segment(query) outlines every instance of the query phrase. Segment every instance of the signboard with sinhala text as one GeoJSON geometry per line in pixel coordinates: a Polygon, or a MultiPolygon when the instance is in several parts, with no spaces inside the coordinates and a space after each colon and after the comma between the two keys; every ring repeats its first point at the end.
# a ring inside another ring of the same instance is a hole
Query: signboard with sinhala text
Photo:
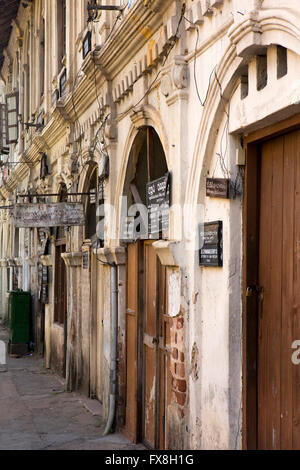
{"type": "Polygon", "coordinates": [[[159,238],[159,234],[168,232],[169,228],[170,207],[171,203],[170,186],[170,174],[168,173],[163,177],[158,179],[147,184],[146,189],[147,205],[149,220],[149,238],[159,238]]]}
{"type": "Polygon", "coordinates": [[[14,226],[20,228],[38,228],[67,226],[81,226],[85,225],[85,221],[84,208],[82,203],[72,203],[62,202],[64,203],[18,204],[16,205],[14,211],[14,226]]]}
{"type": "Polygon", "coordinates": [[[200,266],[213,267],[223,267],[223,225],[222,221],[217,221],[215,222],[207,222],[200,225],[200,246],[202,246],[199,253],[199,258],[200,266]]]}

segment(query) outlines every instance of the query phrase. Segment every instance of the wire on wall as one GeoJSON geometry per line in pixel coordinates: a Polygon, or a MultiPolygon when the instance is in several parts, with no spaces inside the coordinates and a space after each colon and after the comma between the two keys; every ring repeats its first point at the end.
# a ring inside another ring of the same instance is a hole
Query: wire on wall
{"type": "Polygon", "coordinates": [[[197,75],[197,55],[200,37],[200,29],[198,25],[194,23],[184,16],[185,21],[192,25],[196,28],[196,35],[197,33],[194,55],[194,77],[195,87],[198,99],[202,107],[206,105],[212,84],[212,80],[213,74],[220,91],[220,97],[224,107],[224,111],[227,118],[223,131],[220,144],[220,151],[216,153],[217,159],[213,173],[213,178],[219,163],[219,165],[224,178],[229,180],[233,195],[234,198],[243,191],[239,190],[240,183],[243,179],[242,169],[238,167],[238,171],[234,181],[231,180],[231,174],[226,164],[226,158],[229,146],[229,132],[230,110],[230,105],[228,105],[228,111],[226,108],[227,102],[224,97],[221,83],[217,75],[218,64],[215,66],[210,74],[208,86],[204,99],[202,99],[200,94],[197,75]],[[226,134],[226,141],[225,150],[223,153],[223,143],[226,134]]]}

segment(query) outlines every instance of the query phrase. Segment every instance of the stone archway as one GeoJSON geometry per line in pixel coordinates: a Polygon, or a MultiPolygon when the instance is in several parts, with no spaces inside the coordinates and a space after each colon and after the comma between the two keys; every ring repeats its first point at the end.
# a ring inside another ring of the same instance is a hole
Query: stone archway
{"type": "MultiPolygon", "coordinates": [[[[250,60],[256,60],[254,56],[262,52],[267,55],[276,54],[276,44],[288,50],[288,55],[299,56],[300,40],[298,24],[299,17],[291,12],[281,13],[278,18],[278,11],[265,10],[255,13],[229,32],[231,43],[217,68],[218,82],[213,83],[208,97],[207,104],[202,114],[187,185],[186,202],[194,207],[198,203],[209,205],[206,199],[206,177],[212,167],[219,130],[223,128],[226,117],[224,111],[224,103],[231,103],[234,98],[235,111],[240,89],[239,80],[250,60]],[[220,87],[223,91],[220,98],[220,87]]],[[[241,319],[242,311],[240,301],[241,297],[242,255],[242,217],[241,208],[235,209],[232,200],[226,216],[228,236],[227,256],[228,262],[228,296],[224,298],[222,308],[228,312],[228,329],[225,333],[229,353],[224,365],[228,370],[230,389],[230,399],[222,404],[224,409],[228,405],[229,423],[229,447],[241,446],[240,440],[242,425],[242,389],[241,336],[242,324],[241,319]],[[231,225],[232,220],[236,225],[231,225]]],[[[191,404],[197,411],[200,423],[206,430],[203,446],[209,446],[211,442],[207,436],[214,433],[216,429],[210,429],[211,412],[210,403],[197,407],[197,403],[204,401],[209,391],[207,383],[212,390],[214,380],[210,374],[208,379],[203,366],[212,361],[208,353],[209,346],[203,354],[202,345],[210,332],[198,324],[207,323],[208,318],[202,316],[208,307],[200,296],[199,302],[193,302],[193,293],[201,291],[204,283],[207,288],[207,276],[198,268],[196,257],[192,256],[191,263],[194,267],[190,283],[191,324],[189,342],[198,346],[203,357],[201,366],[203,395],[199,401],[199,389],[192,383],[191,404]]],[[[250,132],[278,122],[299,112],[298,94],[278,93],[279,86],[273,89],[274,97],[270,106],[266,108],[263,96],[264,91],[260,91],[259,108],[260,109],[255,121],[252,110],[254,95],[258,93],[256,82],[249,91],[249,97],[242,104],[246,118],[237,125],[238,119],[231,119],[229,127],[231,151],[235,159],[235,151],[240,149],[240,137],[250,132]]],[[[244,419],[244,443],[245,447],[247,429],[244,419]]],[[[213,298],[213,302],[209,307],[216,309],[217,300],[213,298]]],[[[253,63],[252,78],[256,80],[253,63]]],[[[200,435],[201,431],[195,430],[195,434],[200,435]]],[[[264,92],[268,93],[267,85],[264,92]]]]}

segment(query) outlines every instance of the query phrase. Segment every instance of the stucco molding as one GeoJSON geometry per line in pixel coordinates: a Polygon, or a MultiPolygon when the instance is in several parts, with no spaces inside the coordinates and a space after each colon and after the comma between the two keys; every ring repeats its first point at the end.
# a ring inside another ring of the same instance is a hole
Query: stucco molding
{"type": "Polygon", "coordinates": [[[168,135],[160,112],[151,105],[145,105],[135,109],[131,116],[131,125],[127,132],[127,137],[124,145],[123,146],[124,150],[118,173],[119,174],[116,187],[114,207],[116,207],[118,220],[120,220],[120,200],[123,195],[126,174],[132,147],[140,129],[141,128],[146,125],[153,127],[158,135],[162,145],[169,169],[171,166],[169,151],[169,144],[168,135]]]}
{"type": "Polygon", "coordinates": [[[228,36],[232,44],[236,46],[238,56],[245,57],[258,52],[262,49],[274,44],[279,44],[285,47],[300,55],[300,29],[298,26],[300,23],[300,14],[291,10],[281,11],[273,9],[251,11],[246,19],[237,25],[234,23],[228,31],[228,36]]]}
{"type": "Polygon", "coordinates": [[[97,250],[97,254],[99,259],[103,263],[108,263],[110,264],[114,263],[119,266],[124,265],[126,264],[127,256],[125,247],[115,247],[111,248],[102,248],[97,250]]]}
{"type": "MultiPolygon", "coordinates": [[[[220,86],[214,82],[209,93],[206,105],[202,114],[197,134],[197,138],[194,150],[194,154],[189,173],[185,200],[187,204],[195,204],[199,201],[201,202],[205,196],[205,179],[213,152],[213,147],[217,130],[224,115],[224,99],[229,100],[239,77],[239,70],[248,58],[245,54],[247,50],[253,53],[249,41],[243,42],[249,31],[249,25],[252,24],[252,32],[261,31],[260,47],[266,47],[272,43],[273,39],[272,30],[276,30],[281,29],[282,33],[280,43],[283,47],[290,48],[296,53],[300,55],[300,29],[295,25],[300,24],[300,15],[289,12],[285,14],[280,14],[275,10],[267,10],[262,12],[260,11],[258,16],[252,14],[252,23],[247,18],[244,22],[234,26],[228,31],[228,35],[233,38],[230,45],[225,52],[220,62],[217,70],[218,78],[222,88],[223,93],[221,98],[218,88],[220,86]],[[239,57],[238,53],[243,56],[239,57]]],[[[255,39],[252,35],[253,46],[256,47],[255,39]]]]}
{"type": "Polygon", "coordinates": [[[27,257],[25,260],[29,266],[35,266],[35,261],[34,257],[27,257]]]}
{"type": "Polygon", "coordinates": [[[180,265],[179,260],[176,259],[175,251],[174,249],[178,244],[180,242],[172,241],[168,241],[160,240],[153,243],[153,246],[157,255],[159,258],[162,265],[166,266],[179,267],[180,265]]]}
{"type": "Polygon", "coordinates": [[[46,267],[50,267],[53,266],[53,259],[51,255],[41,255],[40,258],[42,265],[46,267]]]}
{"type": "Polygon", "coordinates": [[[67,267],[71,268],[74,267],[80,267],[82,264],[82,252],[72,252],[68,253],[62,253],[61,256],[65,263],[67,267]]]}
{"type": "Polygon", "coordinates": [[[167,161],[168,165],[171,163],[168,160],[168,156],[169,146],[168,135],[163,120],[161,113],[152,105],[145,104],[138,107],[134,108],[130,115],[131,120],[133,125],[129,131],[129,137],[125,145],[125,152],[130,153],[131,148],[133,144],[136,133],[133,139],[132,138],[134,131],[139,130],[145,126],[150,126],[154,128],[158,135],[163,146],[167,161]]]}

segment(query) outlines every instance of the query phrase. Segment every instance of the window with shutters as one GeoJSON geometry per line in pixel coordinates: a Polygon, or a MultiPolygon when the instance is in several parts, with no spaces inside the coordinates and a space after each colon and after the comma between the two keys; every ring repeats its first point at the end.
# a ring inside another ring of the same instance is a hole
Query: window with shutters
{"type": "Polygon", "coordinates": [[[58,70],[59,72],[64,65],[64,61],[66,53],[66,41],[67,37],[66,28],[66,0],[57,0],[57,23],[58,45],[58,70]]]}
{"type": "Polygon", "coordinates": [[[87,239],[91,239],[93,243],[96,243],[97,209],[97,189],[98,191],[97,184],[98,168],[96,165],[91,176],[89,184],[88,191],[90,194],[87,201],[86,212],[86,216],[85,237],[87,239]]]}
{"type": "Polygon", "coordinates": [[[0,149],[2,149],[7,146],[6,142],[7,138],[6,131],[7,127],[6,122],[6,105],[4,104],[0,104],[0,149]]]}
{"type": "Polygon", "coordinates": [[[18,91],[10,94],[6,95],[6,109],[7,115],[6,126],[7,124],[6,131],[6,144],[12,144],[17,143],[18,139],[18,91]]]}
{"type": "Polygon", "coordinates": [[[62,98],[66,95],[66,91],[67,73],[65,68],[60,76],[59,81],[59,97],[62,98]]]}

